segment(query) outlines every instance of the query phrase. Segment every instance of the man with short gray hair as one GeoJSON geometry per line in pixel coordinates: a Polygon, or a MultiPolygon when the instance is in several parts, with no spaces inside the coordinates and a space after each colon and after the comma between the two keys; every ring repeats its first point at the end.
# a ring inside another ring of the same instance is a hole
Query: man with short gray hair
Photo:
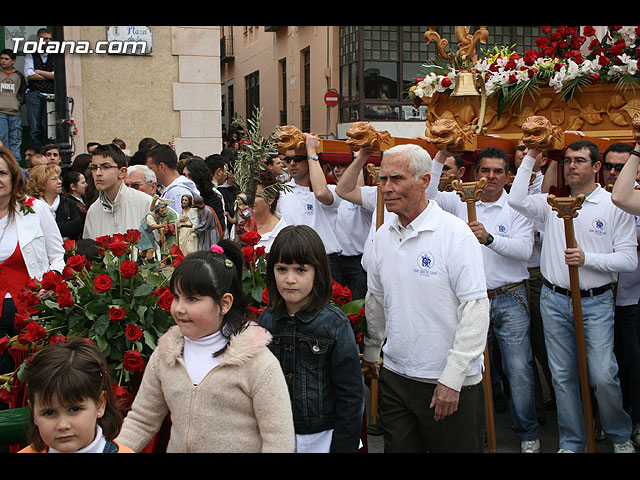
{"type": "Polygon", "coordinates": [[[151,168],[145,165],[133,165],[128,167],[125,178],[125,185],[136,190],[139,190],[152,196],[157,193],[157,177],[151,168]]]}
{"type": "Polygon", "coordinates": [[[424,195],[430,182],[431,158],[422,147],[410,144],[396,146],[384,152],[380,169],[380,188],[386,209],[396,215],[383,224],[374,235],[368,266],[368,291],[366,301],[368,335],[364,341],[363,365],[368,366],[373,377],[380,376],[380,412],[383,428],[385,452],[482,452],[485,422],[483,409],[482,366],[489,321],[489,307],[480,245],[468,226],[460,219],[446,212],[424,195]],[[385,356],[382,368],[377,366],[381,348],[385,356]]]}

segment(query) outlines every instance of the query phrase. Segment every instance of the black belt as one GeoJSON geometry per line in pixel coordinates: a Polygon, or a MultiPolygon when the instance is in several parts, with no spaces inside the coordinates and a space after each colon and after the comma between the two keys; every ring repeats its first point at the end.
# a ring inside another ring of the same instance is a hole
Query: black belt
{"type": "MultiPolygon", "coordinates": [[[[613,288],[613,284],[610,283],[605,285],[598,287],[586,290],[580,290],[580,296],[584,298],[585,297],[589,297],[599,295],[613,288]]],[[[544,278],[542,280],[544,285],[545,285],[550,289],[555,292],[567,296],[572,296],[571,291],[554,285],[544,278]]]]}
{"type": "Polygon", "coordinates": [[[518,283],[511,284],[492,290],[488,290],[487,293],[489,299],[490,299],[498,295],[505,294],[508,292],[515,290],[523,286],[525,282],[516,282],[518,283]]]}

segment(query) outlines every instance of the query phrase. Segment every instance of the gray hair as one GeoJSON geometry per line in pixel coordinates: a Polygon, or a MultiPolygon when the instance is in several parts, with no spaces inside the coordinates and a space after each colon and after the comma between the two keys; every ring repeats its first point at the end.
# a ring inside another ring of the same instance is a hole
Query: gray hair
{"type": "Polygon", "coordinates": [[[415,178],[419,178],[424,173],[431,173],[432,161],[430,154],[422,147],[416,144],[399,144],[383,152],[383,159],[388,157],[403,156],[409,160],[408,170],[415,178]]]}
{"type": "Polygon", "coordinates": [[[133,173],[137,171],[142,171],[144,174],[145,182],[148,183],[157,182],[157,178],[155,174],[151,168],[146,165],[138,164],[127,167],[127,174],[133,173]]]}

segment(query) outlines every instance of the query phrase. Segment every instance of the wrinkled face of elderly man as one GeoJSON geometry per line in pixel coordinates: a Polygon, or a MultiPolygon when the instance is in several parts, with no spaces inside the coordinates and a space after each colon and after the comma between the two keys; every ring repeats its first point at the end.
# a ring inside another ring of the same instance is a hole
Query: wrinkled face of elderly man
{"type": "Polygon", "coordinates": [[[127,172],[125,179],[125,184],[131,188],[138,190],[153,196],[156,191],[157,186],[157,182],[147,182],[143,171],[139,170],[131,172],[127,172]]]}
{"type": "Polygon", "coordinates": [[[379,174],[381,191],[386,209],[398,215],[402,224],[406,226],[426,207],[427,203],[425,192],[430,180],[430,160],[417,172],[411,170],[410,163],[410,157],[407,151],[401,150],[391,153],[391,148],[382,160],[379,174]]]}

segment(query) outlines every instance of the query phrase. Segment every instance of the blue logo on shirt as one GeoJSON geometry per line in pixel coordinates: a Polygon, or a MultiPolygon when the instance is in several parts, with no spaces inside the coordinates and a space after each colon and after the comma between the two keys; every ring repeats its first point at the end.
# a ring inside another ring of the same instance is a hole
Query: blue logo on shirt
{"type": "Polygon", "coordinates": [[[435,258],[431,252],[421,252],[417,258],[417,262],[418,268],[413,270],[420,275],[425,276],[431,276],[437,273],[434,268],[435,264],[435,258]]]}
{"type": "Polygon", "coordinates": [[[308,202],[305,206],[305,214],[308,215],[313,215],[314,213],[314,208],[313,204],[309,203],[308,202]]]}
{"type": "Polygon", "coordinates": [[[595,218],[592,222],[593,229],[590,229],[590,232],[595,234],[598,235],[606,235],[607,233],[605,229],[606,225],[605,221],[601,218],[595,218]]]}
{"type": "Polygon", "coordinates": [[[502,223],[500,223],[496,225],[496,230],[498,234],[506,234],[508,229],[506,225],[502,223]]]}

